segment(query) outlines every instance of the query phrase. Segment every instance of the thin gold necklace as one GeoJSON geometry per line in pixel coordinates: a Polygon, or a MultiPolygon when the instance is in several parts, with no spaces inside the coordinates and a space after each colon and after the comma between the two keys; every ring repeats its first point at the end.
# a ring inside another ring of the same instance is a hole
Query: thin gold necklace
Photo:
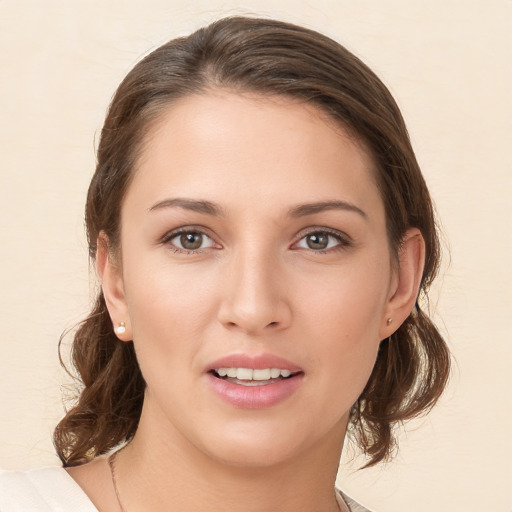
{"type": "MultiPolygon", "coordinates": [[[[108,457],[108,462],[110,469],[112,480],[113,485],[117,499],[119,507],[122,512],[126,512],[122,504],[117,484],[115,463],[117,455],[120,450],[114,453],[108,457]]],[[[345,501],[343,500],[344,507],[350,510],[345,501]]],[[[342,511],[341,504],[338,503],[338,505],[340,512],[342,511]]]]}
{"type": "Polygon", "coordinates": [[[118,488],[116,478],[116,472],[115,463],[116,457],[119,452],[120,451],[117,451],[108,457],[108,462],[110,469],[112,480],[113,485],[119,506],[121,512],[126,512],[122,504],[119,491],[118,488]]]}

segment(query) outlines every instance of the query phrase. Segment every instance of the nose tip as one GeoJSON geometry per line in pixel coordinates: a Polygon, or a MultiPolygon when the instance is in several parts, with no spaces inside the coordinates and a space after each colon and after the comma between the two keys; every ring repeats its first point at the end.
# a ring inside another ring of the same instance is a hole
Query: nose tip
{"type": "Polygon", "coordinates": [[[284,293],[285,287],[272,271],[268,271],[266,267],[258,267],[251,265],[248,270],[231,273],[231,278],[224,281],[224,293],[218,316],[219,321],[227,328],[240,330],[248,334],[256,334],[260,332],[285,328],[289,325],[291,318],[291,311],[284,293]]]}
{"type": "Polygon", "coordinates": [[[274,320],[268,321],[267,315],[263,314],[260,312],[244,310],[233,310],[229,312],[224,308],[224,312],[219,315],[219,319],[227,328],[240,330],[248,334],[256,334],[261,331],[274,330],[284,327],[287,323],[283,315],[273,312],[268,315],[268,317],[276,318],[280,316],[280,320],[274,320]]]}

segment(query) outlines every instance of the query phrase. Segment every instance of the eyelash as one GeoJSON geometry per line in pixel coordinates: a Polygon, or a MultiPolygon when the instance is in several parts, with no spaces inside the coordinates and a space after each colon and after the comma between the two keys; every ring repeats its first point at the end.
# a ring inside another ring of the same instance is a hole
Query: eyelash
{"type": "Polygon", "coordinates": [[[307,232],[303,233],[298,241],[293,244],[296,245],[307,237],[313,235],[326,235],[333,238],[338,242],[336,246],[325,249],[319,249],[317,250],[309,248],[310,249],[305,249],[315,254],[326,254],[339,251],[344,250],[348,248],[352,245],[352,241],[350,237],[344,233],[330,228],[322,227],[312,227],[307,232]]]}
{"type": "MultiPolygon", "coordinates": [[[[337,245],[326,249],[319,249],[303,248],[315,254],[326,254],[331,252],[335,252],[346,249],[352,245],[352,241],[348,235],[333,229],[322,227],[314,227],[301,235],[298,241],[294,243],[292,247],[295,246],[307,237],[313,235],[326,235],[337,240],[337,245]]],[[[173,239],[184,234],[198,234],[209,239],[214,243],[213,238],[206,233],[202,228],[196,228],[192,227],[185,227],[174,230],[168,233],[161,238],[160,243],[164,245],[170,245],[172,251],[176,253],[191,255],[199,254],[210,247],[199,249],[182,249],[170,243],[173,239]]]]}
{"type": "Polygon", "coordinates": [[[188,226],[190,227],[185,227],[174,230],[166,234],[161,238],[160,243],[164,245],[170,245],[170,247],[173,252],[188,255],[201,254],[204,250],[210,248],[197,249],[193,250],[183,249],[172,244],[170,241],[184,234],[198,234],[209,239],[213,242],[213,238],[206,233],[202,228],[196,228],[192,226],[188,226]]]}

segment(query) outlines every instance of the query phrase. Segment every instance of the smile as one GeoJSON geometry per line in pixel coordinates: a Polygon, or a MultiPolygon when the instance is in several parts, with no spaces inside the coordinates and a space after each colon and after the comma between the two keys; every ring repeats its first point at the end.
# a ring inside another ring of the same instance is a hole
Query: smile
{"type": "Polygon", "coordinates": [[[273,368],[254,369],[250,368],[223,367],[212,370],[214,375],[227,381],[236,384],[247,386],[259,386],[272,384],[281,380],[289,378],[293,375],[292,371],[287,369],[273,368]]]}
{"type": "Polygon", "coordinates": [[[275,406],[285,401],[294,395],[304,381],[304,370],[287,360],[268,354],[262,354],[258,356],[250,356],[242,354],[234,354],[218,360],[208,368],[206,373],[211,391],[223,402],[240,409],[264,409],[275,406]]]}

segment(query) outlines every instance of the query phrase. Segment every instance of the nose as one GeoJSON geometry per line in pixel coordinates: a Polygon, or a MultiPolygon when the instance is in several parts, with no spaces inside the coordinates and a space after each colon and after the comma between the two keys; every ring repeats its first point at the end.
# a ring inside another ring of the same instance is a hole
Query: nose
{"type": "Polygon", "coordinates": [[[292,314],[287,295],[285,291],[287,287],[284,281],[284,277],[275,258],[269,255],[254,251],[247,251],[234,255],[222,280],[222,299],[218,314],[218,319],[226,328],[238,330],[253,335],[263,334],[272,330],[280,330],[288,327],[291,321],[292,314]]]}

